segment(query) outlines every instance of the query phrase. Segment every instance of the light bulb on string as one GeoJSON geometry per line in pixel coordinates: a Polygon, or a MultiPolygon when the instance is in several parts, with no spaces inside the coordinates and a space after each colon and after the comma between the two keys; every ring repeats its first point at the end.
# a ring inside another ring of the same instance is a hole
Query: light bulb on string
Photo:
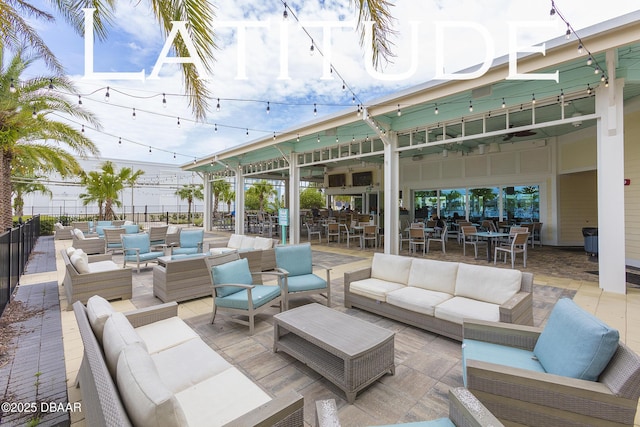
{"type": "Polygon", "coordinates": [[[298,134],[297,133],[296,142],[299,142],[300,140],[300,135],[298,134]]]}
{"type": "Polygon", "coordinates": [[[318,133],[317,138],[317,143],[320,143],[320,137],[318,133]]]}
{"type": "Polygon", "coordinates": [[[594,74],[596,74],[596,75],[600,73],[600,69],[597,65],[594,70],[594,74]]]}
{"type": "Polygon", "coordinates": [[[121,145],[122,143],[122,139],[120,136],[119,139],[118,144],[121,145]]]}
{"type": "Polygon", "coordinates": [[[579,43],[578,48],[578,53],[581,54],[583,53],[583,47],[582,43],[579,43]]]}
{"type": "Polygon", "coordinates": [[[48,87],[48,90],[51,91],[54,89],[53,83],[53,79],[51,77],[50,80],[48,87]]]}
{"type": "Polygon", "coordinates": [[[37,119],[37,113],[35,105],[33,108],[32,117],[34,120],[37,119]]]}
{"type": "Polygon", "coordinates": [[[473,112],[473,108],[472,101],[469,101],[469,112],[473,112]]]}
{"type": "Polygon", "coordinates": [[[270,103],[271,102],[267,101],[266,114],[269,114],[270,112],[270,103]]]}
{"type": "Polygon", "coordinates": [[[221,108],[220,104],[220,100],[218,97],[217,101],[216,110],[217,111],[219,112],[221,108]]]}
{"type": "Polygon", "coordinates": [[[249,136],[249,131],[247,127],[246,132],[246,136],[249,136]]]}
{"type": "Polygon", "coordinates": [[[315,49],[314,47],[313,40],[311,43],[309,52],[310,56],[313,56],[314,54],[315,49]]]}
{"type": "Polygon", "coordinates": [[[317,108],[316,103],[314,103],[314,107],[313,112],[314,116],[317,116],[317,108]]]}
{"type": "Polygon", "coordinates": [[[590,88],[590,84],[588,84],[587,90],[587,94],[590,95],[591,95],[592,91],[591,86],[590,88]]]}
{"type": "Polygon", "coordinates": [[[565,37],[568,41],[571,37],[571,29],[568,23],[567,24],[567,29],[565,35],[565,37]]]}
{"type": "Polygon", "coordinates": [[[83,124],[81,127],[81,132],[84,133],[85,131],[85,127],[83,124]]]}
{"type": "Polygon", "coordinates": [[[14,84],[14,80],[12,77],[10,80],[9,92],[12,93],[16,93],[17,89],[15,85],[14,84]]]}
{"type": "Polygon", "coordinates": [[[152,152],[151,146],[149,146],[149,148],[148,153],[151,154],[152,152]]]}
{"type": "Polygon", "coordinates": [[[276,140],[276,133],[274,130],[273,135],[273,140],[276,140]]]}
{"type": "Polygon", "coordinates": [[[217,124],[214,124],[214,132],[217,133],[218,131],[218,129],[217,124]]]}
{"type": "Polygon", "coordinates": [[[78,95],[78,105],[82,105],[82,102],[81,95],[78,95]]]}
{"type": "Polygon", "coordinates": [[[437,115],[439,114],[439,110],[437,104],[435,104],[434,114],[437,115]]]}
{"type": "Polygon", "coordinates": [[[587,60],[587,64],[588,66],[592,65],[593,60],[591,55],[590,54],[587,60]]]}
{"type": "Polygon", "coordinates": [[[352,98],[352,103],[355,104],[356,100],[355,95],[353,95],[352,98]]]}
{"type": "Polygon", "coordinates": [[[344,81],[342,83],[342,90],[345,91],[346,89],[346,85],[344,81]]]}
{"type": "Polygon", "coordinates": [[[288,17],[287,5],[285,1],[284,5],[283,18],[285,21],[288,17]]]}
{"type": "Polygon", "coordinates": [[[600,82],[605,82],[606,78],[604,74],[605,73],[603,73],[600,80],[602,81],[600,82]]]}
{"type": "Polygon", "coordinates": [[[132,115],[132,120],[136,120],[136,110],[137,109],[133,108],[132,115]]]}
{"type": "Polygon", "coordinates": [[[180,118],[178,116],[177,118],[177,127],[180,128],[181,126],[180,118]]]}
{"type": "Polygon", "coordinates": [[[398,104],[397,111],[397,116],[401,116],[402,114],[400,106],[400,104],[398,104]]]}
{"type": "Polygon", "coordinates": [[[173,159],[176,159],[176,154],[174,151],[173,155],[173,159]]]}
{"type": "Polygon", "coordinates": [[[166,108],[167,104],[166,96],[165,93],[162,93],[163,98],[162,100],[162,104],[163,108],[166,108]]]}
{"type": "Polygon", "coordinates": [[[535,94],[532,94],[532,104],[535,104],[536,102],[535,94]]]}
{"type": "Polygon", "coordinates": [[[106,91],[104,97],[105,102],[109,102],[110,100],[110,94],[109,90],[110,88],[111,87],[107,86],[106,91]]]}
{"type": "Polygon", "coordinates": [[[504,108],[506,107],[506,103],[504,98],[502,98],[502,101],[501,108],[505,109],[504,108]]]}

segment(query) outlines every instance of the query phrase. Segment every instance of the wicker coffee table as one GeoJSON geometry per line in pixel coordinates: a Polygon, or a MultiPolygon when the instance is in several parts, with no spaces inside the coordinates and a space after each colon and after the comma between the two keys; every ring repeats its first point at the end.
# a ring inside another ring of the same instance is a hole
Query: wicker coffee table
{"type": "Polygon", "coordinates": [[[390,331],[319,304],[313,303],[280,313],[274,316],[274,352],[283,351],[310,367],[344,391],[348,402],[353,403],[358,392],[388,372],[395,374],[394,355],[394,333],[390,331]]]}

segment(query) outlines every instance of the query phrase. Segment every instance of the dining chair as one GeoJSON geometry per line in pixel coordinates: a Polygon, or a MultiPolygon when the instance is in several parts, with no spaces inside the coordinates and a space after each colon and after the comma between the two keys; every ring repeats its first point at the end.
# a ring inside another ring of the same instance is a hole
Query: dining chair
{"type": "Polygon", "coordinates": [[[532,236],[531,234],[530,239],[532,246],[533,248],[536,242],[537,243],[542,247],[541,232],[543,223],[539,222],[534,222],[533,225],[532,236]]]}
{"type": "Polygon", "coordinates": [[[446,253],[447,230],[447,225],[445,224],[442,228],[439,236],[428,237],[426,243],[426,250],[427,254],[429,251],[429,247],[431,242],[440,242],[441,244],[442,249],[443,253],[446,253]]]}
{"type": "Polygon", "coordinates": [[[425,236],[423,228],[415,227],[411,227],[409,230],[409,253],[417,253],[417,246],[422,246],[423,254],[424,256],[425,252],[425,236]]]}
{"type": "Polygon", "coordinates": [[[466,246],[470,245],[474,247],[475,258],[478,258],[478,246],[485,246],[486,250],[488,250],[487,240],[479,240],[478,235],[474,235],[478,232],[476,227],[472,225],[466,225],[461,227],[461,233],[463,245],[463,255],[466,256],[466,246]]]}
{"type": "Polygon", "coordinates": [[[362,238],[361,242],[363,249],[367,247],[367,241],[373,241],[374,247],[377,248],[378,244],[378,237],[377,226],[373,225],[364,226],[362,238]]]}
{"type": "Polygon", "coordinates": [[[504,262],[506,263],[507,254],[510,254],[511,260],[512,270],[514,267],[516,254],[521,253],[523,254],[523,265],[526,269],[527,250],[529,235],[528,231],[524,233],[517,233],[513,239],[510,246],[507,247],[496,245],[494,249],[494,264],[495,266],[498,256],[498,252],[504,252],[504,262]]]}
{"type": "Polygon", "coordinates": [[[331,222],[327,224],[327,243],[328,245],[331,241],[332,236],[337,238],[337,243],[340,243],[340,224],[336,222],[331,222]]]}
{"type": "Polygon", "coordinates": [[[342,229],[341,233],[344,238],[345,238],[347,243],[347,247],[349,248],[351,239],[355,239],[358,240],[358,243],[360,247],[361,245],[362,234],[357,232],[353,229],[349,229],[346,224],[340,224],[341,229],[342,229]]]}
{"type": "Polygon", "coordinates": [[[309,223],[310,222],[305,222],[305,226],[307,230],[308,238],[308,239],[310,243],[312,235],[317,235],[319,240],[319,243],[321,243],[322,239],[321,233],[321,229],[316,228],[314,225],[309,223]]]}

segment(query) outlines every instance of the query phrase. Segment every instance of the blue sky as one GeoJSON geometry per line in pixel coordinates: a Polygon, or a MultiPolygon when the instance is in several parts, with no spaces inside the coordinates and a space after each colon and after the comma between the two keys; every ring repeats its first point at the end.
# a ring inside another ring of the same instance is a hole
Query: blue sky
{"type": "MultiPolygon", "coordinates": [[[[86,79],[84,41],[59,18],[55,24],[35,23],[41,34],[76,83],[85,107],[98,115],[103,127],[101,133],[86,127],[86,133],[98,146],[103,157],[181,164],[235,145],[248,142],[314,119],[313,104],[317,104],[318,116],[351,107],[352,92],[342,90],[342,79],[323,79],[323,55],[309,55],[310,39],[301,26],[308,30],[317,46],[323,46],[323,32],[317,25],[332,22],[330,45],[331,63],[348,87],[364,102],[432,79],[435,74],[436,26],[446,21],[455,21],[457,30],[446,32],[443,44],[446,72],[456,71],[483,62],[488,44],[498,57],[506,53],[509,22],[538,22],[532,28],[518,33],[518,40],[523,44],[533,44],[565,34],[565,23],[549,18],[551,1],[475,0],[396,0],[391,11],[395,18],[394,63],[384,67],[382,76],[372,76],[365,68],[366,58],[359,44],[359,35],[352,27],[358,16],[350,1],[325,1],[299,0],[287,2],[303,24],[298,23],[290,16],[287,21],[288,80],[280,80],[281,36],[283,4],[278,0],[259,2],[252,0],[216,0],[215,36],[219,47],[212,77],[207,83],[214,97],[205,123],[196,123],[191,116],[183,90],[179,71],[170,65],[163,65],[159,80],[86,79]],[[229,25],[229,21],[240,21],[254,27],[246,30],[246,48],[238,47],[238,31],[229,25]],[[239,78],[238,60],[243,51],[246,57],[246,78],[239,78]],[[389,79],[409,70],[412,64],[416,65],[415,72],[396,80],[389,79]],[[416,27],[418,44],[412,42],[412,27],[416,27]],[[107,85],[111,88],[109,103],[104,100],[107,85]],[[481,38],[477,28],[487,31],[488,39],[481,38]],[[161,93],[166,93],[167,105],[163,108],[161,93]],[[217,98],[221,99],[221,110],[216,112],[217,98]],[[267,101],[271,112],[266,114],[267,101]],[[131,118],[135,107],[136,119],[131,118]],[[339,22],[346,26],[337,28],[339,22]]],[[[165,41],[145,2],[137,2],[118,2],[117,16],[107,41],[94,45],[94,70],[101,72],[138,72],[143,69],[149,76],[165,41]]],[[[556,0],[556,6],[577,30],[635,10],[634,2],[609,2],[556,0]]],[[[25,74],[46,74],[47,70],[35,68],[25,74]]]]}

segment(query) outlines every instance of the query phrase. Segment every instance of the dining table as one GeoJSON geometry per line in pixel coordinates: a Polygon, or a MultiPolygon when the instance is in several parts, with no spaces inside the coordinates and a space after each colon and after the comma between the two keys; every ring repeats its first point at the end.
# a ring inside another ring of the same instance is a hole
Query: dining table
{"type": "Polygon", "coordinates": [[[487,241],[487,262],[491,262],[493,258],[493,247],[495,240],[500,238],[509,237],[511,233],[507,233],[488,231],[478,231],[472,235],[474,235],[481,238],[485,238],[487,241]]]}

